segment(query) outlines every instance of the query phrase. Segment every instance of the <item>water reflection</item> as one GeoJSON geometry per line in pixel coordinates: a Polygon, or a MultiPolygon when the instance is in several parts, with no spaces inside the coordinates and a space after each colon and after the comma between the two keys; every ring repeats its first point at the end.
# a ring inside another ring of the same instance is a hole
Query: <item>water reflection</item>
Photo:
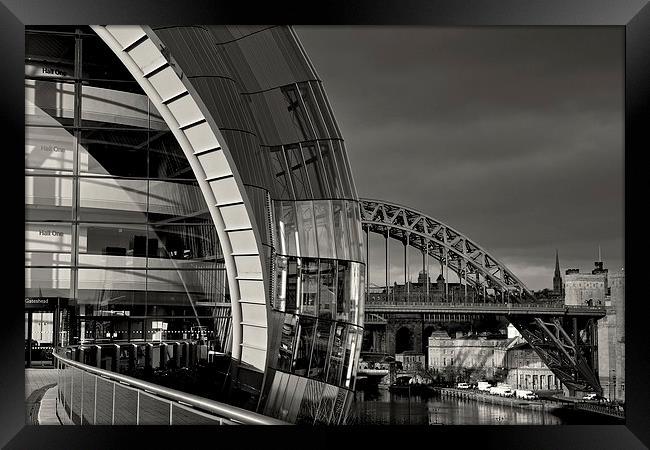
{"type": "Polygon", "coordinates": [[[392,424],[433,425],[437,424],[452,425],[465,425],[469,424],[480,425],[555,425],[564,423],[561,419],[547,411],[521,408],[495,404],[479,402],[471,400],[436,396],[428,397],[413,395],[394,394],[384,390],[373,392],[357,392],[355,401],[352,408],[352,416],[356,424],[392,424]]]}

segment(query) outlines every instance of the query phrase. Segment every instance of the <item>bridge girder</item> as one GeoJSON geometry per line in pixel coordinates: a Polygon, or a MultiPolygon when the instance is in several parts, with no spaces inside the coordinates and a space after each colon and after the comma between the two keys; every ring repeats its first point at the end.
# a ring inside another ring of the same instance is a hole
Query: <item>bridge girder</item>
{"type": "Polygon", "coordinates": [[[469,284],[479,289],[492,289],[517,300],[522,297],[534,298],[533,294],[526,287],[506,266],[469,238],[451,227],[423,213],[397,204],[372,199],[360,199],[362,223],[363,229],[399,240],[427,254],[448,267],[469,284]]]}

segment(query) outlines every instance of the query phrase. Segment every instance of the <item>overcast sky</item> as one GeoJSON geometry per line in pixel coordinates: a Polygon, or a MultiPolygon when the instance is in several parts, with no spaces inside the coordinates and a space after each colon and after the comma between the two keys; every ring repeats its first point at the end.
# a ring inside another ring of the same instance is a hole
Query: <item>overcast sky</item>
{"type": "MultiPolygon", "coordinates": [[[[606,268],[618,271],[623,265],[624,95],[623,30],[612,28],[518,28],[466,28],[342,26],[330,27],[300,26],[295,28],[324,85],[346,144],[359,196],[388,200],[416,208],[461,231],[502,261],[531,289],[551,288],[556,247],[559,251],[562,274],[569,266],[591,271],[600,243],[606,268]]],[[[371,282],[383,284],[383,262],[378,238],[371,246],[371,282]]],[[[397,256],[391,261],[391,279],[403,280],[402,264],[397,256]]],[[[422,260],[413,251],[412,264],[422,260]]]]}

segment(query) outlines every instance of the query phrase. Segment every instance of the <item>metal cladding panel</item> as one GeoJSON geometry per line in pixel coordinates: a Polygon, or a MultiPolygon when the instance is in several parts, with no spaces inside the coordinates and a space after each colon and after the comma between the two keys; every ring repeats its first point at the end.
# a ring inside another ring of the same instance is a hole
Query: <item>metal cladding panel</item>
{"type": "Polygon", "coordinates": [[[222,54],[215,50],[216,41],[211,31],[202,26],[175,26],[173,27],[151,27],[157,36],[163,41],[187,77],[191,78],[200,76],[232,78],[222,54]]]}
{"type": "Polygon", "coordinates": [[[256,128],[252,117],[247,113],[245,105],[234,81],[227,79],[216,77],[199,77],[192,79],[192,84],[196,90],[200,93],[201,99],[210,112],[217,126],[221,129],[229,129],[238,130],[250,133],[255,133],[256,128]]]}
{"type": "Polygon", "coordinates": [[[226,26],[212,26],[208,27],[217,41],[220,43],[224,43],[237,40],[242,38],[269,28],[273,28],[277,25],[228,25],[226,26]]]}

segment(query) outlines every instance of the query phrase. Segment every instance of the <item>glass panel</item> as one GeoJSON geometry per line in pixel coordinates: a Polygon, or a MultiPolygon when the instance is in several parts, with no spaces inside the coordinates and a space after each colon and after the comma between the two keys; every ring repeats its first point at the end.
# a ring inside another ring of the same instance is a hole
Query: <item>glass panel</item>
{"type": "Polygon", "coordinates": [[[333,219],[332,206],[330,200],[321,200],[313,202],[315,220],[319,255],[322,258],[336,258],[333,219]]]}
{"type": "Polygon", "coordinates": [[[110,425],[112,420],[112,414],[113,384],[100,378],[97,381],[97,403],[96,424],[101,425],[110,425]]]}
{"type": "Polygon", "coordinates": [[[296,424],[313,424],[316,417],[322,396],[324,385],[323,383],[313,380],[309,380],[305,392],[301,406],[297,418],[296,424]]]}
{"type": "Polygon", "coordinates": [[[318,144],[325,172],[332,198],[339,198],[343,196],[340,177],[338,168],[336,167],[336,163],[332,155],[332,151],[330,147],[330,142],[318,142],[318,144]]]}
{"type": "Polygon", "coordinates": [[[69,297],[70,291],[71,270],[52,267],[50,268],[25,268],[25,296],[52,297],[69,297]]]}
{"type": "Polygon", "coordinates": [[[74,84],[69,82],[38,80],[31,80],[27,79],[25,82],[25,125],[55,126],[73,126],[75,101],[74,90],[74,84]]]}
{"type": "Polygon", "coordinates": [[[95,376],[85,372],[81,372],[83,373],[83,424],[93,424],[94,418],[94,405],[95,383],[95,376]]]}
{"type": "Polygon", "coordinates": [[[313,93],[309,85],[309,82],[299,83],[300,94],[312,124],[319,139],[326,139],[331,137],[328,131],[320,110],[313,96],[313,93]]]}
{"type": "Polygon", "coordinates": [[[294,376],[297,380],[297,382],[291,403],[289,409],[286,420],[292,423],[294,423],[300,408],[307,384],[309,380],[302,377],[298,377],[294,376]]]}
{"type": "Polygon", "coordinates": [[[49,78],[63,77],[68,78],[73,76],[74,72],[75,40],[74,35],[61,35],[50,33],[40,33],[33,30],[25,32],[25,52],[26,76],[49,78]]]}
{"type": "Polygon", "coordinates": [[[319,295],[319,309],[318,316],[327,319],[332,319],[336,317],[336,308],[337,304],[336,297],[337,291],[336,284],[337,268],[336,261],[329,261],[321,260],[320,264],[319,295]]]}
{"type": "Polygon", "coordinates": [[[337,292],[336,299],[337,303],[336,308],[336,319],[343,321],[350,321],[350,311],[349,309],[350,305],[349,301],[350,283],[350,277],[349,270],[351,262],[338,260],[338,267],[337,292]]]}
{"type": "Polygon", "coordinates": [[[322,424],[326,425],[330,423],[330,418],[331,418],[338,392],[338,388],[333,386],[325,385],[323,393],[316,420],[316,424],[322,424]]]}
{"type": "Polygon", "coordinates": [[[79,178],[80,217],[85,220],[100,221],[112,223],[126,221],[141,222],[146,220],[147,200],[147,192],[148,188],[146,180],[137,180],[102,178],[79,178]]]}
{"type": "Polygon", "coordinates": [[[289,92],[284,88],[264,92],[245,95],[259,131],[261,141],[267,145],[278,145],[282,143],[300,142],[315,139],[299,102],[294,93],[289,92]]]}
{"type": "MultiPolygon", "coordinates": [[[[212,224],[201,225],[178,224],[176,225],[155,225],[150,228],[149,239],[151,243],[148,254],[149,258],[172,259],[179,259],[187,261],[202,262],[207,267],[217,268],[217,259],[223,258],[215,228],[212,224]],[[213,262],[209,267],[207,262],[213,262]]],[[[155,263],[150,261],[150,266],[155,263]]]]}
{"type": "Polygon", "coordinates": [[[175,218],[180,216],[185,217],[208,215],[208,210],[202,193],[196,181],[155,181],[151,180],[149,187],[149,210],[151,221],[164,220],[165,216],[175,218]]]}
{"type": "Polygon", "coordinates": [[[291,176],[294,192],[296,199],[309,199],[313,198],[305,171],[301,151],[299,145],[288,145],[284,147],[290,174],[291,176]]]}
{"type": "Polygon", "coordinates": [[[340,260],[350,260],[349,232],[348,228],[347,213],[345,209],[344,201],[340,200],[334,200],[330,203],[332,204],[333,216],[332,216],[336,254],[340,260]]]}
{"type": "Polygon", "coordinates": [[[287,269],[286,296],[286,311],[292,313],[297,312],[299,300],[301,294],[300,290],[301,288],[299,274],[299,267],[297,262],[294,258],[290,258],[288,262],[287,269]]]}
{"type": "Polygon", "coordinates": [[[140,395],[139,416],[139,425],[169,425],[170,421],[170,406],[169,402],[163,401],[149,395],[141,393],[140,395]]]}
{"type": "Polygon", "coordinates": [[[119,60],[113,51],[96,35],[84,35],[82,45],[82,73],[84,79],[104,80],[113,82],[113,89],[125,91],[142,92],[137,83],[133,83],[133,78],[129,72],[119,60]]]}
{"type": "Polygon", "coordinates": [[[26,169],[33,169],[53,173],[72,172],[73,168],[74,152],[74,141],[73,130],[59,127],[39,127],[27,126],[25,129],[25,165],[26,169]]]}
{"type": "Polygon", "coordinates": [[[37,220],[41,217],[47,217],[52,210],[53,213],[51,219],[62,217],[69,221],[72,216],[71,210],[72,198],[73,179],[68,177],[30,176],[25,175],[25,202],[27,219],[33,220],[37,220]]]}
{"type": "Polygon", "coordinates": [[[295,352],[292,372],[300,376],[307,376],[311,354],[312,347],[315,334],[316,319],[304,316],[300,316],[299,320],[298,337],[295,352]]]}
{"type": "Polygon", "coordinates": [[[327,382],[334,385],[341,385],[341,372],[343,364],[344,350],[344,345],[346,337],[346,328],[344,324],[336,323],[334,325],[334,330],[332,340],[332,348],[328,365],[327,382]]]}
{"type": "Polygon", "coordinates": [[[297,215],[297,227],[299,235],[299,241],[300,247],[297,252],[299,256],[318,257],[318,253],[313,212],[313,206],[311,201],[304,201],[300,202],[295,202],[297,215]]]}
{"type": "MultiPolygon", "coordinates": [[[[333,408],[333,412],[330,420],[331,424],[337,425],[342,424],[343,419],[342,415],[344,410],[344,406],[346,401],[346,396],[349,392],[345,389],[339,389],[337,397],[333,408]]],[[[355,396],[352,393],[351,397],[355,396]]]]}
{"type": "Polygon", "coordinates": [[[136,425],[137,400],[137,393],[135,390],[123,387],[116,383],[115,388],[115,407],[114,418],[115,416],[114,425],[136,425]]]}
{"type": "Polygon", "coordinates": [[[80,425],[81,418],[80,414],[81,414],[82,386],[82,377],[83,373],[80,369],[72,368],[72,389],[71,402],[72,412],[71,416],[73,421],[75,425],[80,425]]]}
{"type": "Polygon", "coordinates": [[[147,177],[147,166],[148,132],[144,131],[96,129],[81,131],[79,154],[80,161],[79,166],[80,173],[133,177],[147,177]]]}
{"type": "Polygon", "coordinates": [[[302,314],[307,314],[313,316],[317,316],[317,306],[319,285],[318,284],[318,275],[319,265],[316,260],[303,260],[300,270],[301,285],[300,283],[301,294],[299,308],[299,312],[302,314]]]}
{"type": "Polygon", "coordinates": [[[276,267],[277,279],[275,285],[275,292],[273,304],[273,307],[281,311],[286,311],[286,298],[287,282],[288,258],[278,255],[276,258],[276,267]]]}
{"type": "Polygon", "coordinates": [[[289,375],[286,383],[286,387],[283,392],[281,397],[279,396],[277,401],[279,405],[278,418],[282,420],[287,420],[291,405],[294,401],[294,397],[296,396],[296,392],[300,378],[293,375],[289,375]]]}
{"type": "Polygon", "coordinates": [[[323,167],[317,147],[315,143],[309,143],[305,144],[301,144],[305,165],[310,183],[312,192],[315,199],[324,198],[329,198],[330,196],[326,179],[323,172],[323,167]]]}
{"type": "Polygon", "coordinates": [[[361,220],[359,214],[359,207],[356,201],[345,201],[348,221],[348,227],[350,246],[350,259],[356,261],[364,261],[365,257],[363,246],[364,239],[361,230],[361,220]]]}
{"type": "Polygon", "coordinates": [[[349,293],[347,297],[349,302],[349,320],[356,324],[360,324],[363,317],[362,302],[363,283],[364,281],[364,267],[362,264],[351,262],[349,276],[345,277],[347,282],[349,279],[349,293]]]}
{"type": "Polygon", "coordinates": [[[294,346],[298,317],[291,314],[285,314],[283,324],[278,358],[277,365],[277,369],[289,372],[291,369],[292,358],[294,350],[294,346]]]}
{"type": "Polygon", "coordinates": [[[313,347],[309,372],[308,376],[315,379],[324,380],[326,376],[328,349],[329,349],[331,332],[332,326],[332,322],[325,320],[318,320],[317,329],[313,347]]]}
{"type": "Polygon", "coordinates": [[[297,249],[299,245],[299,239],[296,219],[295,202],[279,202],[274,202],[275,206],[275,215],[277,223],[277,229],[279,244],[278,253],[285,255],[298,255],[297,249]]]}
{"type": "Polygon", "coordinates": [[[188,269],[190,270],[157,270],[149,269],[147,275],[147,301],[149,306],[156,305],[158,310],[157,314],[164,314],[162,310],[168,310],[171,315],[171,310],[179,308],[187,310],[185,315],[211,315],[210,307],[215,307],[215,302],[223,298],[222,286],[218,286],[223,280],[224,271],[188,269]]]}
{"type": "Polygon", "coordinates": [[[25,264],[27,265],[51,267],[71,264],[71,247],[72,225],[69,223],[25,223],[25,264]]]}
{"type": "Polygon", "coordinates": [[[343,190],[343,197],[349,199],[355,198],[353,191],[352,176],[347,161],[347,159],[344,153],[344,148],[341,141],[329,141],[332,149],[342,184],[343,190]]]}
{"type": "Polygon", "coordinates": [[[288,106],[285,106],[284,110],[289,111],[292,116],[290,120],[294,125],[298,133],[299,139],[293,140],[286,140],[285,142],[305,141],[315,139],[314,131],[312,127],[312,123],[309,118],[307,113],[304,108],[302,99],[295,85],[292,84],[287,86],[282,87],[281,90],[284,95],[285,100],[288,106]]]}
{"type": "Polygon", "coordinates": [[[149,134],[149,178],[177,178],[194,179],[194,175],[188,161],[178,143],[174,135],[169,131],[151,130],[149,134]]]}
{"type": "MultiPolygon", "coordinates": [[[[92,86],[84,83],[81,89],[82,94],[81,105],[81,124],[85,127],[118,128],[126,127],[136,129],[166,129],[164,123],[157,117],[150,114],[150,105],[148,97],[144,95],[115,89],[114,83],[109,87],[92,86]]],[[[136,90],[137,83],[122,83],[121,88],[129,89],[129,86],[136,90]]]]}
{"type": "Polygon", "coordinates": [[[355,370],[353,362],[356,354],[357,354],[357,344],[359,332],[357,327],[350,325],[349,324],[346,339],[342,372],[343,379],[342,380],[342,384],[344,387],[352,389],[352,382],[354,374],[352,370],[355,370]]]}
{"type": "Polygon", "coordinates": [[[79,264],[98,267],[119,267],[123,268],[136,267],[145,267],[147,259],[147,230],[145,226],[117,224],[82,224],[78,226],[79,264]]]}
{"type": "Polygon", "coordinates": [[[322,89],[321,83],[317,81],[309,81],[309,90],[308,94],[310,98],[310,103],[312,103],[315,110],[318,110],[319,118],[323,123],[326,130],[322,133],[331,138],[339,138],[341,137],[329,107],[326,103],[326,99],[322,89]]]}
{"type": "Polygon", "coordinates": [[[293,199],[292,189],[284,155],[281,145],[274,147],[270,147],[269,150],[273,173],[273,179],[275,184],[277,199],[293,199]]]}

